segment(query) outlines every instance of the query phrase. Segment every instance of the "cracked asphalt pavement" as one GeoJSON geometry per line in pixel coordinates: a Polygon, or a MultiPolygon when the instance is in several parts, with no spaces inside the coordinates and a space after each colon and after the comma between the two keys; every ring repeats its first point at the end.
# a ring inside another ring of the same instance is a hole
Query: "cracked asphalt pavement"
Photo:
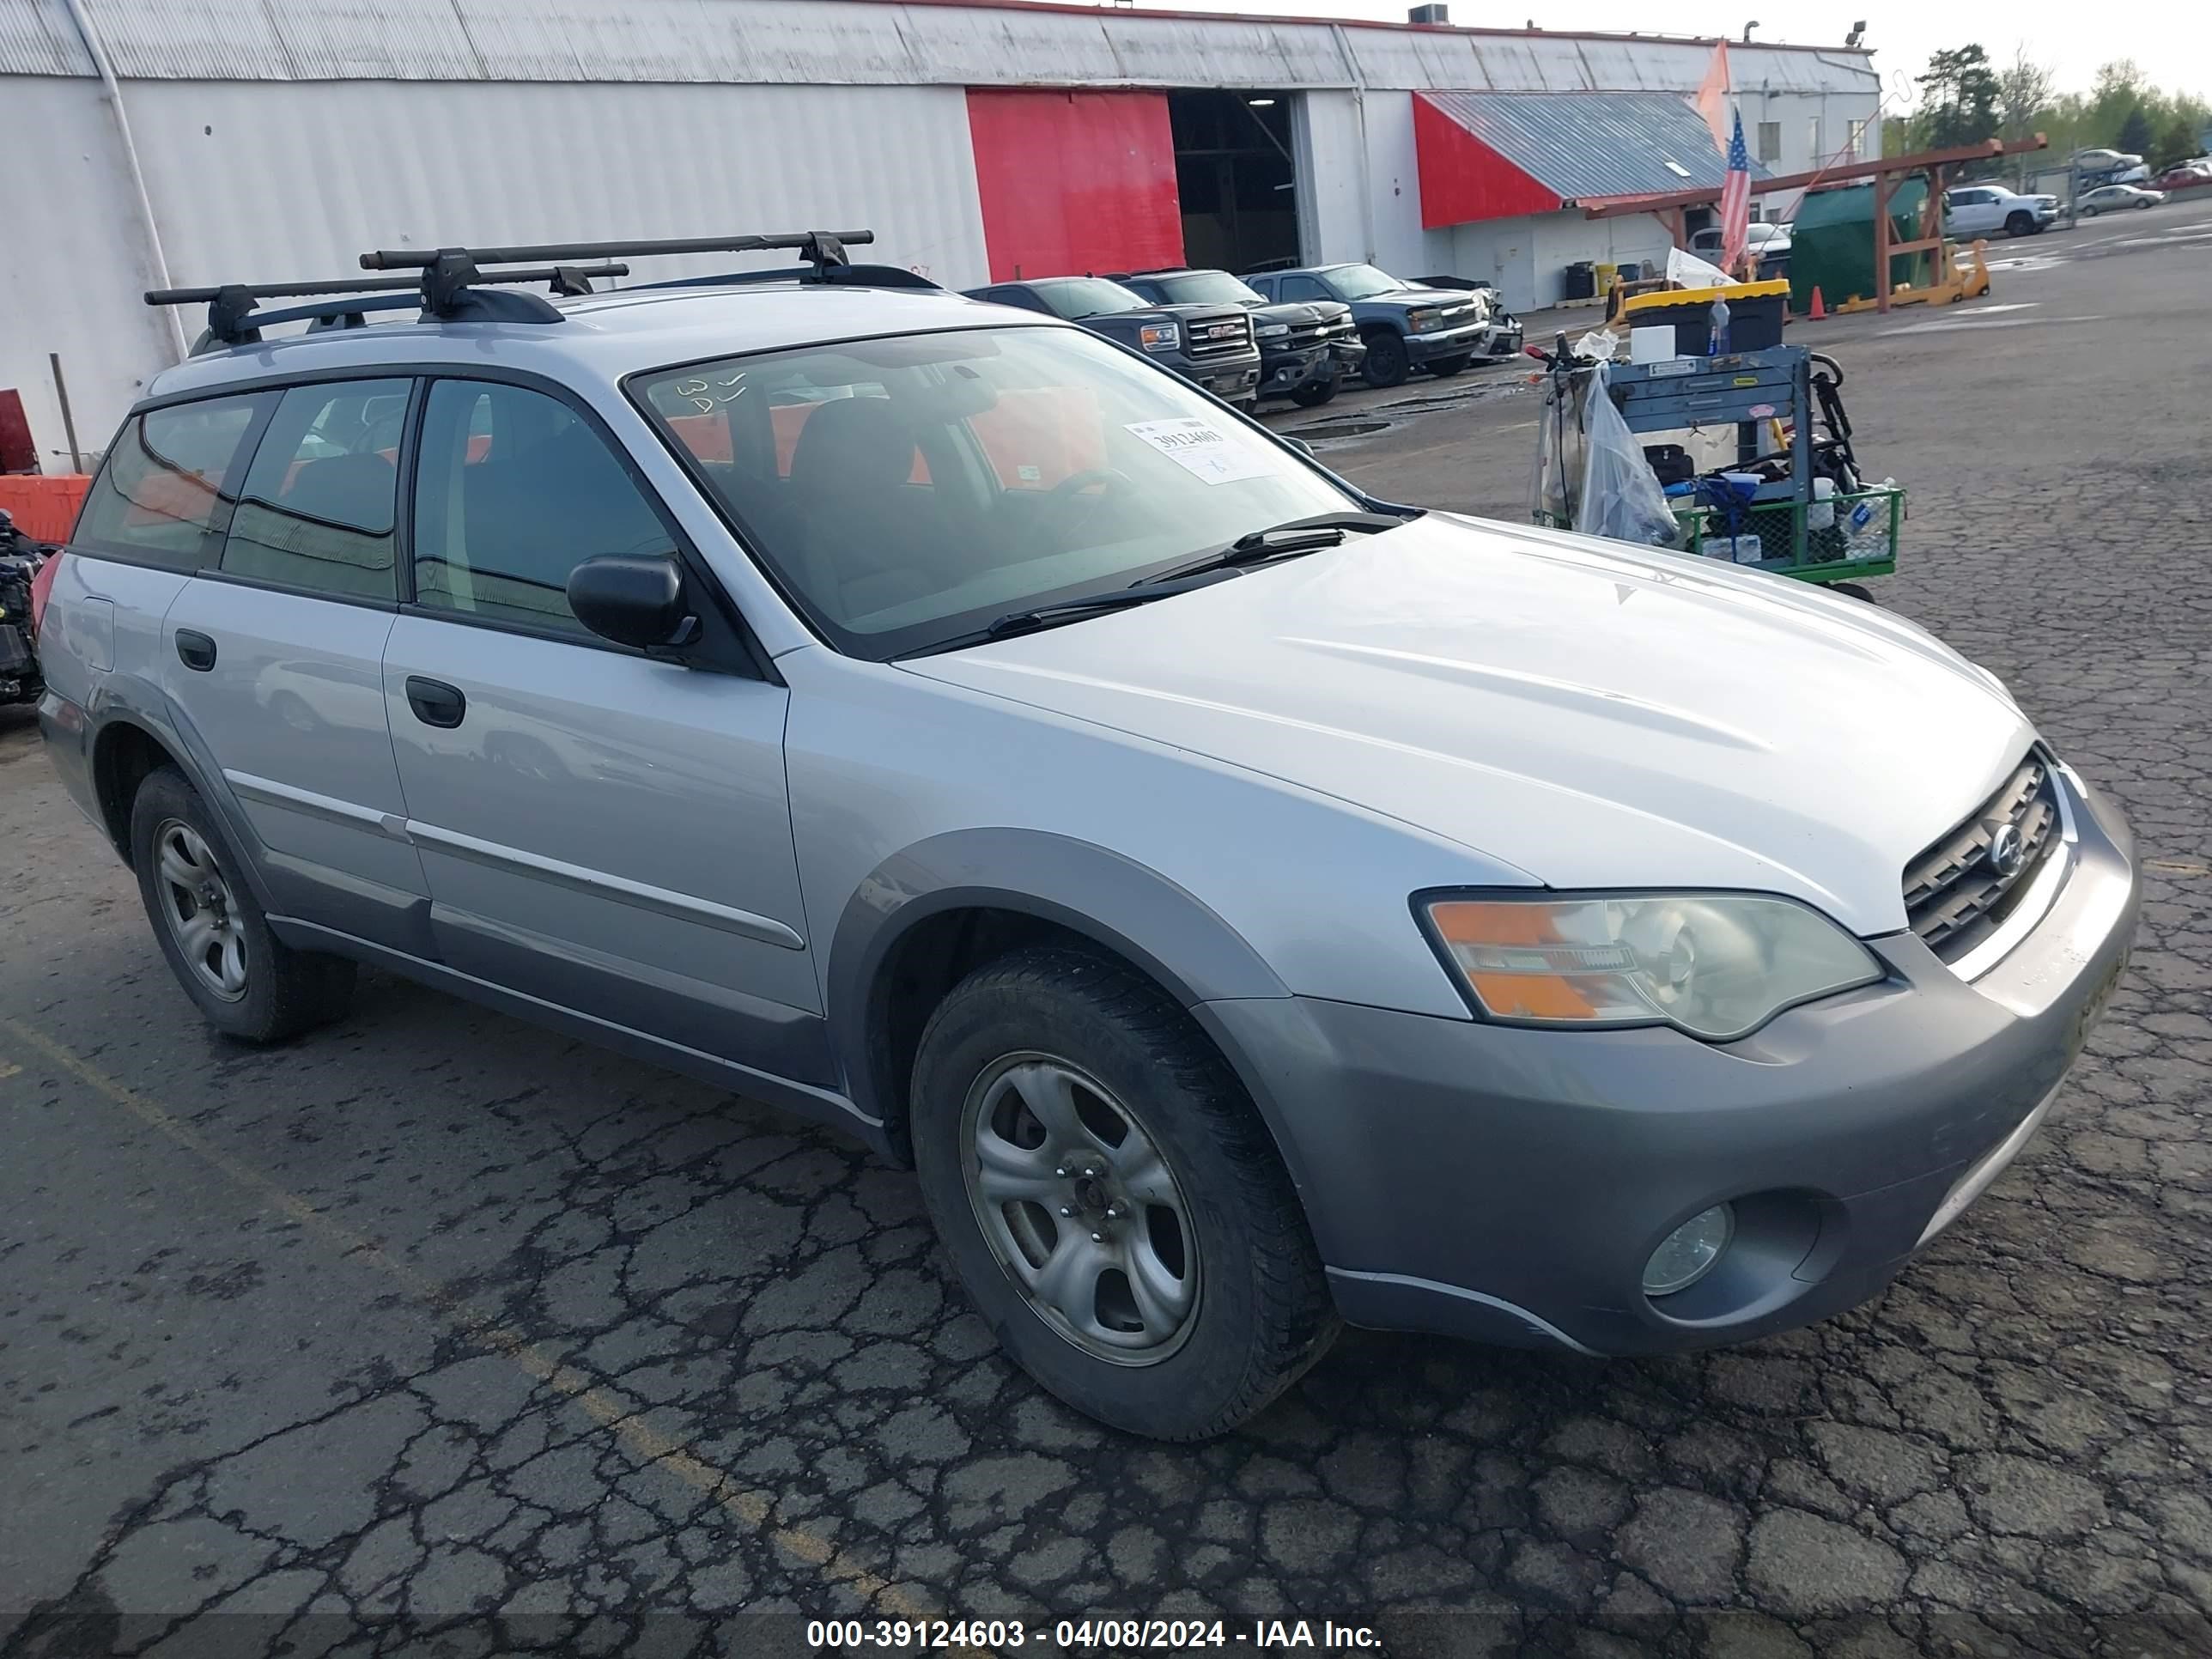
{"type": "MultiPolygon", "coordinates": [[[[948,1282],[909,1176],[771,1110],[377,975],[343,1023],[292,1048],[258,1053],[214,1038],[168,977],[125,873],[66,802],[20,711],[0,715],[0,1653],[497,1650],[559,1641],[585,1650],[763,1651],[733,1614],[1224,1617],[1378,1620],[1402,1653],[2130,1655],[2212,1650],[2212,596],[2205,388],[2212,383],[2212,202],[2014,245],[1988,305],[1833,321],[1796,336],[1843,358],[1863,455],[1913,489],[1903,570],[1878,595],[2006,677],[2062,752],[2124,804],[2147,865],[2148,902],[2135,961],[2042,1136],[1879,1302],[1809,1330],[1735,1351],[1613,1364],[1358,1333],[1243,1433],[1195,1449],[1132,1442],[1068,1413],[1011,1368],[948,1282]]],[[[1328,459],[1382,494],[1516,516],[1535,404],[1511,371],[1358,401],[1380,431],[1322,443],[1328,459]]]]}

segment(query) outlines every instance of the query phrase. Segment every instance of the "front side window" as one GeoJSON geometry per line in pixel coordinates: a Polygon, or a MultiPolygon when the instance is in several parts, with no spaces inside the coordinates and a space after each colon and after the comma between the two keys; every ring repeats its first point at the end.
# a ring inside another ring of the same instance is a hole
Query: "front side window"
{"type": "Polygon", "coordinates": [[[1054,314],[1068,321],[1149,307],[1151,302],[1120,283],[1101,278],[1085,278],[1040,285],[1036,291],[1054,314]]]}
{"type": "Polygon", "coordinates": [[[220,398],[151,410],[125,422],[90,490],[73,540],[94,550],[104,549],[179,569],[201,568],[212,532],[226,504],[225,481],[233,479],[239,449],[268,397],[264,394],[220,398]]]}
{"type": "Polygon", "coordinates": [[[441,379],[430,385],[422,435],[411,535],[416,604],[465,618],[592,637],[568,606],[565,584],[576,564],[604,554],[666,554],[675,539],[599,432],[562,400],[526,387],[492,382],[441,379]]]}
{"type": "Polygon", "coordinates": [[[1358,301],[1401,290],[1406,285],[1393,276],[1370,264],[1355,264],[1335,268],[1328,274],[1338,298],[1346,301],[1358,301]]]}
{"type": "Polygon", "coordinates": [[[398,594],[395,538],[398,453],[411,385],[406,380],[356,380],[292,388],[283,394],[246,475],[220,562],[222,572],[336,596],[392,600],[398,594]]]}
{"type": "Polygon", "coordinates": [[[1298,457],[1228,416],[1178,380],[1083,332],[1043,325],[907,336],[770,353],[635,376],[630,390],[802,610],[842,651],[880,660],[962,638],[1012,611],[1128,586],[1255,531],[1301,517],[1357,507],[1348,494],[1298,457]]]}

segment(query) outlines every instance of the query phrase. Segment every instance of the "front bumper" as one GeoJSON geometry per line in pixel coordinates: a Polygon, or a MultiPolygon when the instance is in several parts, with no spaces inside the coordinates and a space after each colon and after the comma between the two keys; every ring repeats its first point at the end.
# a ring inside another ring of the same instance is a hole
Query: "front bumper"
{"type": "Polygon", "coordinates": [[[1451,357],[1476,355],[1486,350],[1489,324],[1472,324],[1452,329],[1405,336],[1409,361],[1417,365],[1451,357]]]}
{"type": "Polygon", "coordinates": [[[1330,379],[1336,374],[1336,364],[1328,344],[1323,343],[1263,355],[1258,392],[1263,396],[1285,396],[1308,385],[1330,379]]]}
{"type": "Polygon", "coordinates": [[[1148,359],[1169,369],[1225,401],[1237,402],[1254,397],[1261,375],[1261,356],[1255,349],[1238,356],[1195,361],[1182,352],[1146,354],[1148,359]]]}
{"type": "Polygon", "coordinates": [[[2073,824],[2065,884],[2033,930],[1970,985],[1908,933],[1869,941],[1891,971],[1884,982],[1790,1011],[1740,1042],[1711,1046],[1664,1028],[1577,1034],[1443,1019],[1302,998],[1211,1002],[1199,1011],[1251,1083],[1297,1179],[1342,1313],[1355,1324],[1626,1355],[1736,1342],[1828,1317],[1874,1296],[2010,1161],[2057,1088],[2124,962],[2140,896],[2131,842],[2116,811],[2062,769],[2073,824]],[[1684,1220],[1722,1201],[1736,1206],[1735,1238],[1710,1275],[1674,1297],[1645,1297],[1641,1271],[1653,1248],[1684,1220]]]}

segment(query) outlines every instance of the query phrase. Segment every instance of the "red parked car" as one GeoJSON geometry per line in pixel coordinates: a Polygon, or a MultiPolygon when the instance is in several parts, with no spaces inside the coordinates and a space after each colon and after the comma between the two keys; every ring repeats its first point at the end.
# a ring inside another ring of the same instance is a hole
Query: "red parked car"
{"type": "Polygon", "coordinates": [[[2169,191],[2195,187],[2212,183],[2212,168],[2198,164],[2185,164],[2167,170],[2154,181],[2154,188],[2169,191]]]}

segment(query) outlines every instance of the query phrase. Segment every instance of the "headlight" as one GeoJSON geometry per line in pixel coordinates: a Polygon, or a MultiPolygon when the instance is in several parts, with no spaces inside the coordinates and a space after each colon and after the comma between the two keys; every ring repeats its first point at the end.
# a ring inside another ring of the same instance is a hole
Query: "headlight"
{"type": "Polygon", "coordinates": [[[1176,349],[1180,343],[1180,325],[1174,322],[1143,325],[1140,328],[1140,344],[1148,350],[1169,350],[1176,349]]]}
{"type": "Polygon", "coordinates": [[[1883,969],[1864,945],[1819,913],[1792,900],[1736,894],[1622,894],[1516,897],[1432,897],[1419,902],[1434,938],[1485,1013],[1504,1022],[1552,1026],[1603,1027],[1666,1024],[1707,1040],[1727,1041],[1747,1035],[1787,1007],[1880,980],[1883,969]]]}
{"type": "Polygon", "coordinates": [[[1408,326],[1415,332],[1427,331],[1437,326],[1442,322],[1443,313],[1440,309],[1416,309],[1409,312],[1407,318],[1408,326]]]}
{"type": "Polygon", "coordinates": [[[1260,327],[1257,331],[1258,337],[1262,339],[1271,339],[1286,337],[1291,331],[1287,325],[1267,325],[1260,327]]]}

